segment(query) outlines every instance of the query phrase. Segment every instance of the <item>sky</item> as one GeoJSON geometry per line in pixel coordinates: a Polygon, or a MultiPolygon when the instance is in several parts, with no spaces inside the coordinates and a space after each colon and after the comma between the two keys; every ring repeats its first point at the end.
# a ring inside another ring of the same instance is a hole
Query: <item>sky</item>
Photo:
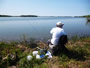
{"type": "Polygon", "coordinates": [[[90,0],[0,0],[0,14],[3,15],[12,15],[16,16],[21,15],[31,15],[46,16],[79,16],[86,15],[90,15],[90,9],[89,4],[90,6],[90,0]]]}

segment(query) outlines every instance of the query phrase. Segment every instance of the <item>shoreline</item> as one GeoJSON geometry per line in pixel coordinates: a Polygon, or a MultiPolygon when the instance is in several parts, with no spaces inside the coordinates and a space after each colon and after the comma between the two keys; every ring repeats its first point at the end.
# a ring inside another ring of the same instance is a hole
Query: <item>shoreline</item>
{"type": "MultiPolygon", "coordinates": [[[[46,37],[40,38],[42,37],[38,38],[32,37],[27,37],[26,35],[15,39],[14,38],[10,39],[9,38],[7,39],[4,38],[0,39],[0,42],[5,41],[5,42],[12,41],[16,41],[16,42],[20,41],[25,40],[29,41],[31,39],[38,40],[36,41],[48,42],[46,41],[52,37],[50,37],[44,38],[46,37]]],[[[74,38],[81,39],[79,38],[84,38],[87,37],[85,38],[90,37],[89,35],[82,35],[80,36],[76,35],[72,35],[74,36],[67,35],[68,39],[71,40],[74,38]]]]}

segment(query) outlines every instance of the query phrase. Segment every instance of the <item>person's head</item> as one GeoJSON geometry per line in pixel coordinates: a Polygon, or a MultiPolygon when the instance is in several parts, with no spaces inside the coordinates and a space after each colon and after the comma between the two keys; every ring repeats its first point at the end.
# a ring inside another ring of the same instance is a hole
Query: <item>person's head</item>
{"type": "Polygon", "coordinates": [[[56,26],[62,28],[64,24],[59,21],[59,22],[56,23],[56,26]]]}

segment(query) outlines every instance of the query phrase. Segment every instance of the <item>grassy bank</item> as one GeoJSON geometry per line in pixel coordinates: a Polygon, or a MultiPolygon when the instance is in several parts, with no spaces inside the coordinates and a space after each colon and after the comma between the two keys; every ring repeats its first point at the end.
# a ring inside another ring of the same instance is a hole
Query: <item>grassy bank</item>
{"type": "Polygon", "coordinates": [[[80,38],[76,36],[74,37],[71,38],[73,39],[70,39],[66,45],[66,46],[69,51],[68,55],[64,54],[61,54],[57,56],[53,56],[53,58],[51,59],[45,59],[47,58],[41,59],[37,59],[33,58],[33,59],[29,61],[26,59],[27,55],[29,55],[33,52],[31,51],[37,50],[36,47],[44,48],[48,49],[48,47],[46,43],[32,39],[28,40],[28,41],[24,39],[23,41],[15,42],[16,41],[4,42],[5,41],[0,42],[0,68],[89,68],[90,66],[90,37],[84,37],[80,38]]]}

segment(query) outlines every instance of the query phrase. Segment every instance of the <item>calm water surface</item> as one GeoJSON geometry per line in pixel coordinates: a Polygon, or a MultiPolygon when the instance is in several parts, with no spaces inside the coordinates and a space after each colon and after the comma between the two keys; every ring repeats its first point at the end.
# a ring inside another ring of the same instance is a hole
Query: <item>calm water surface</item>
{"type": "Polygon", "coordinates": [[[41,39],[51,38],[50,31],[54,26],[55,28],[56,23],[59,21],[63,22],[65,24],[64,27],[63,27],[68,36],[78,35],[81,36],[86,35],[90,36],[90,23],[89,21],[88,23],[86,18],[81,18],[65,17],[0,17],[0,40],[16,40],[22,38],[24,34],[27,38],[32,38],[30,37],[34,38],[41,39]]]}

